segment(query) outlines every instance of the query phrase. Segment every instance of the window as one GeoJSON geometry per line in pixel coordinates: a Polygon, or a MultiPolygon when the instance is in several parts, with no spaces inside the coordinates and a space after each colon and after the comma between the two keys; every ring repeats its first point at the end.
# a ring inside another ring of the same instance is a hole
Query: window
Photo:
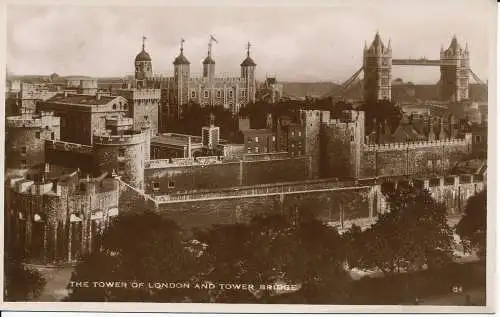
{"type": "Polygon", "coordinates": [[[121,159],[122,158],[125,156],[125,150],[124,148],[120,148],[118,151],[118,155],[121,159]]]}
{"type": "Polygon", "coordinates": [[[477,135],[475,138],[475,142],[477,143],[481,142],[481,136],[477,135]]]}
{"type": "Polygon", "coordinates": [[[427,165],[429,168],[432,168],[433,165],[431,160],[428,160],[427,165]]]}
{"type": "Polygon", "coordinates": [[[35,134],[36,138],[38,138],[39,139],[41,135],[40,131],[37,131],[35,134]]]}
{"type": "Polygon", "coordinates": [[[21,159],[21,165],[22,167],[26,167],[27,165],[27,160],[23,159],[22,161],[21,159]]]}
{"type": "Polygon", "coordinates": [[[266,147],[264,147],[264,152],[267,153],[268,152],[268,148],[266,147]]]}
{"type": "Polygon", "coordinates": [[[441,165],[441,160],[437,160],[436,165],[438,167],[442,166],[441,165]]]}
{"type": "Polygon", "coordinates": [[[295,136],[295,132],[293,130],[291,133],[292,138],[293,137],[295,136]]]}
{"type": "Polygon", "coordinates": [[[120,162],[118,166],[118,170],[120,173],[124,172],[125,168],[125,163],[121,162],[120,162]]]}
{"type": "Polygon", "coordinates": [[[117,109],[117,105],[115,104],[113,104],[112,107],[113,110],[116,110],[117,109]]]}
{"type": "Polygon", "coordinates": [[[204,98],[208,98],[209,96],[209,91],[208,90],[204,90],[204,98]]]}
{"type": "Polygon", "coordinates": [[[243,89],[239,92],[241,92],[241,96],[244,97],[246,97],[246,90],[243,89]]]}
{"type": "Polygon", "coordinates": [[[27,147],[26,146],[22,146],[21,148],[21,152],[22,154],[26,154],[27,152],[27,147]]]}
{"type": "Polygon", "coordinates": [[[196,98],[196,91],[194,90],[192,91],[191,92],[191,98],[196,98]]]}
{"type": "Polygon", "coordinates": [[[257,137],[255,137],[255,142],[259,142],[259,138],[257,137]]]}
{"type": "Polygon", "coordinates": [[[292,143],[291,146],[293,149],[295,146],[295,144],[292,143]]]}
{"type": "Polygon", "coordinates": [[[55,133],[53,132],[51,132],[51,140],[54,140],[55,138],[55,133]]]}
{"type": "Polygon", "coordinates": [[[302,135],[301,131],[298,131],[298,136],[301,137],[302,135]]]}
{"type": "Polygon", "coordinates": [[[259,153],[259,147],[255,147],[255,153],[259,153]]]}
{"type": "Polygon", "coordinates": [[[272,141],[275,142],[276,141],[276,137],[274,136],[272,136],[272,141]]]}
{"type": "Polygon", "coordinates": [[[229,98],[233,98],[233,91],[231,90],[228,91],[228,96],[229,98]]]}
{"type": "Polygon", "coordinates": [[[222,92],[219,88],[217,91],[217,98],[221,98],[222,96],[222,92]]]}
{"type": "Polygon", "coordinates": [[[168,188],[174,188],[175,187],[175,183],[173,181],[169,181],[168,184],[168,188]]]}
{"type": "Polygon", "coordinates": [[[252,150],[249,146],[247,149],[247,153],[251,153],[252,151],[252,150]]]}
{"type": "Polygon", "coordinates": [[[155,181],[154,183],[153,181],[153,189],[154,191],[158,191],[160,188],[160,183],[159,181],[155,181]]]}

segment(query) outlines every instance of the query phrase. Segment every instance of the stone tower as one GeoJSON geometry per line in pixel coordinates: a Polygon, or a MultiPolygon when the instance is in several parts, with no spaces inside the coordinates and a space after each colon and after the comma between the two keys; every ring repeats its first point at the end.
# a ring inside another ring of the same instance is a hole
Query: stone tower
{"type": "Polygon", "coordinates": [[[384,45],[378,32],[377,32],[373,41],[369,47],[365,45],[363,57],[364,77],[364,98],[366,103],[373,103],[379,100],[391,100],[391,81],[392,59],[392,52],[390,40],[387,47],[384,45]]]}
{"type": "Polygon", "coordinates": [[[256,86],[255,76],[255,72],[256,64],[250,56],[250,48],[251,46],[249,42],[247,45],[247,56],[244,61],[240,64],[241,68],[241,78],[245,79],[246,85],[246,101],[255,102],[256,86]]]}
{"type": "Polygon", "coordinates": [[[93,136],[94,154],[96,169],[99,172],[108,172],[109,176],[114,172],[118,174],[123,181],[135,188],[140,190],[144,189],[144,171],[146,156],[146,151],[145,147],[148,143],[146,139],[150,137],[149,131],[138,131],[130,130],[118,135],[114,135],[106,133],[96,134],[93,136]]]}
{"type": "Polygon", "coordinates": [[[320,140],[321,136],[321,127],[323,121],[327,122],[330,118],[330,111],[310,110],[300,110],[300,120],[304,130],[305,137],[304,152],[311,157],[310,176],[312,178],[320,178],[322,147],[320,140]]]}
{"type": "Polygon", "coordinates": [[[441,47],[440,58],[440,69],[441,73],[440,82],[440,100],[447,101],[457,102],[463,100],[467,100],[469,97],[469,53],[467,43],[465,49],[462,49],[454,35],[448,49],[445,50],[441,47]]]}
{"type": "Polygon", "coordinates": [[[147,79],[152,77],[152,61],[150,55],[145,50],[145,43],[146,37],[143,37],[142,48],[141,52],[136,56],[135,61],[135,79],[138,87],[145,87],[147,79]]]}
{"type": "Polygon", "coordinates": [[[346,110],[342,112],[342,117],[337,119],[324,120],[322,123],[322,148],[325,154],[322,158],[322,175],[326,177],[334,177],[356,179],[360,178],[361,160],[361,149],[364,143],[364,139],[365,131],[364,132],[365,119],[363,111],[346,110]]]}
{"type": "Polygon", "coordinates": [[[6,118],[5,159],[6,168],[11,169],[25,169],[45,162],[45,140],[60,140],[60,118],[54,116],[53,112],[42,112],[35,114],[29,112],[29,110],[23,110],[25,112],[18,116],[11,116],[6,118]]]}
{"type": "Polygon", "coordinates": [[[215,73],[215,62],[213,58],[212,57],[212,45],[215,40],[215,38],[211,36],[209,41],[207,57],[204,59],[203,64],[203,76],[204,78],[208,78],[209,81],[212,81],[214,77],[215,73]]]}
{"type": "Polygon", "coordinates": [[[189,60],[185,57],[183,53],[183,49],[184,39],[181,39],[180,54],[175,59],[173,63],[174,67],[174,89],[175,103],[177,106],[177,117],[181,116],[180,115],[180,106],[189,103],[189,89],[190,68],[190,64],[189,60]]]}

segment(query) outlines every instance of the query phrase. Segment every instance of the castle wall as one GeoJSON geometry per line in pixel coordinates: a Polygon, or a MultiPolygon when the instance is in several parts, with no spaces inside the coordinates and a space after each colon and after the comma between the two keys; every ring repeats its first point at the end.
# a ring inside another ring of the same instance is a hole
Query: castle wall
{"type": "Polygon", "coordinates": [[[406,143],[399,143],[376,145],[363,145],[360,177],[392,176],[399,175],[442,175],[468,154],[471,150],[471,145],[470,140],[448,140],[444,141],[430,141],[406,143]]]}
{"type": "Polygon", "coordinates": [[[306,180],[310,178],[310,160],[308,156],[282,159],[269,157],[263,154],[268,159],[256,160],[254,154],[251,161],[227,162],[217,161],[205,164],[192,160],[180,160],[171,162],[168,160],[152,160],[146,164],[145,175],[145,186],[146,192],[153,192],[156,194],[163,194],[182,191],[201,189],[212,189],[237,186],[288,181],[306,180]]]}
{"type": "Polygon", "coordinates": [[[74,168],[78,168],[82,171],[88,173],[94,172],[95,168],[94,164],[93,149],[91,146],[66,142],[61,141],[45,140],[45,162],[48,163],[59,166],[74,168]]]}
{"type": "Polygon", "coordinates": [[[100,234],[111,218],[117,215],[116,210],[119,195],[117,183],[113,180],[97,181],[93,180],[81,182],[74,172],[64,183],[33,184],[33,182],[20,181],[26,185],[23,190],[14,180],[6,189],[9,193],[9,207],[6,218],[11,234],[9,241],[21,249],[31,262],[64,262],[76,260],[82,255],[96,248],[100,234]]]}
{"type": "Polygon", "coordinates": [[[44,147],[45,143],[44,139],[52,139],[57,140],[60,136],[60,122],[58,117],[55,117],[50,114],[43,114],[40,116],[35,116],[28,114],[6,118],[6,138],[5,142],[6,160],[6,167],[11,168],[24,168],[43,163],[45,159],[45,154],[44,147]]]}
{"type": "Polygon", "coordinates": [[[185,229],[200,228],[206,228],[216,224],[230,224],[250,221],[255,216],[259,214],[282,213],[292,216],[299,212],[309,212],[323,221],[335,224],[351,220],[370,217],[370,212],[368,196],[369,188],[362,188],[349,191],[331,191],[309,192],[285,194],[274,194],[258,196],[249,196],[242,198],[233,198],[178,202],[159,205],[158,212],[172,219],[185,229]]]}
{"type": "MultiPolygon", "coordinates": [[[[248,221],[257,214],[268,213],[284,213],[293,217],[299,212],[311,213],[317,218],[324,222],[342,229],[346,229],[353,223],[364,226],[373,222],[379,214],[388,211],[388,206],[382,193],[380,184],[366,182],[362,183],[320,180],[304,182],[275,184],[270,184],[233,189],[229,188],[218,191],[197,192],[158,197],[158,212],[175,221],[182,227],[186,229],[199,228],[206,228],[216,224],[230,224],[248,221]]],[[[483,189],[485,185],[481,176],[467,175],[422,180],[425,186],[437,201],[444,202],[448,212],[452,214],[463,212],[467,201],[471,196],[483,189]]]]}

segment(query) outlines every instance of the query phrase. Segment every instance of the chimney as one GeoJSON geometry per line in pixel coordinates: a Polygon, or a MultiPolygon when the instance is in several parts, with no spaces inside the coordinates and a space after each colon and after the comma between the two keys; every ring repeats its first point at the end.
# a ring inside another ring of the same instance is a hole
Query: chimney
{"type": "Polygon", "coordinates": [[[187,147],[188,153],[188,158],[190,158],[191,160],[192,156],[191,149],[192,149],[191,136],[189,136],[188,139],[188,149],[187,147]]]}

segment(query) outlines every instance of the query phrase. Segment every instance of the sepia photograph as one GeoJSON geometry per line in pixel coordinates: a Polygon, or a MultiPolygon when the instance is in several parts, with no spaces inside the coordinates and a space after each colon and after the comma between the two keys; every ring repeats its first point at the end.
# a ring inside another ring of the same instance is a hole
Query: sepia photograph
{"type": "Polygon", "coordinates": [[[179,304],[175,311],[220,311],[229,306],[242,313],[288,306],[289,311],[328,311],[439,312],[446,307],[459,312],[491,312],[495,294],[493,276],[495,263],[493,201],[488,200],[488,162],[496,159],[488,154],[488,115],[496,114],[496,1],[378,1],[283,2],[182,2],[78,3],[33,2],[5,4],[4,172],[3,253],[3,308],[10,309],[41,307],[45,309],[92,310],[93,303],[113,303],[112,310],[172,310],[171,306],[150,305],[179,304]],[[236,304],[253,304],[239,311],[236,304]]]}

